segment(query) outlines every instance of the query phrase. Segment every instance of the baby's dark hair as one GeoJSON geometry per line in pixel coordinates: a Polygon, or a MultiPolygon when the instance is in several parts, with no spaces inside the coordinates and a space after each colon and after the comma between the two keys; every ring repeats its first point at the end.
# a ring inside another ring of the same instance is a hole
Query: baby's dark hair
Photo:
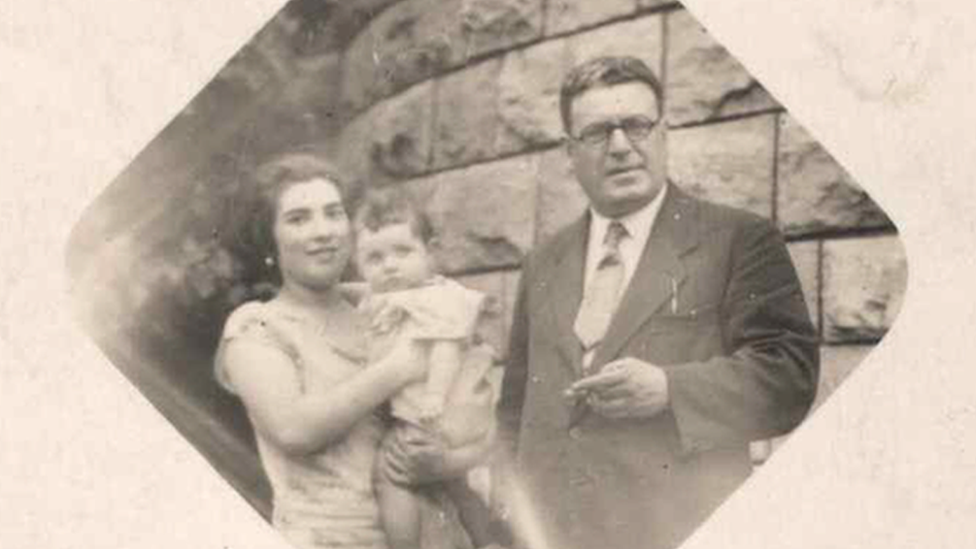
{"type": "Polygon", "coordinates": [[[420,208],[409,194],[402,187],[383,187],[369,190],[362,199],[353,219],[353,228],[358,232],[364,229],[374,232],[389,226],[401,224],[407,224],[414,235],[426,245],[430,243],[434,235],[433,229],[429,216],[420,208]]]}

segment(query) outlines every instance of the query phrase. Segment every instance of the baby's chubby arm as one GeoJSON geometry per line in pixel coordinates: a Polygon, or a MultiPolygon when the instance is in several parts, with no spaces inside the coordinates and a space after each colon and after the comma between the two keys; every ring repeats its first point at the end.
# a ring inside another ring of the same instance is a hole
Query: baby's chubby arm
{"type": "Polygon", "coordinates": [[[461,342],[457,340],[433,340],[430,344],[429,367],[424,400],[421,412],[422,419],[433,419],[439,417],[443,412],[449,392],[461,368],[461,342]]]}

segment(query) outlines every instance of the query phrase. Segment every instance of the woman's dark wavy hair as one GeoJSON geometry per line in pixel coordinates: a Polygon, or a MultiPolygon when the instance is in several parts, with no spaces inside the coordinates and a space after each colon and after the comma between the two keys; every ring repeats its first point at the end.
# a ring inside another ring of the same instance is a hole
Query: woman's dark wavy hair
{"type": "Polygon", "coordinates": [[[274,224],[280,198],[287,189],[294,185],[316,179],[322,179],[334,184],[338,191],[347,214],[353,211],[359,198],[359,186],[342,172],[335,164],[317,154],[309,152],[289,152],[275,157],[257,167],[244,181],[243,213],[238,219],[243,225],[238,227],[239,243],[248,256],[267,266],[269,281],[276,285],[281,284],[281,275],[277,265],[277,248],[274,237],[274,224]],[[267,265],[266,258],[272,258],[271,265],[267,265]]]}

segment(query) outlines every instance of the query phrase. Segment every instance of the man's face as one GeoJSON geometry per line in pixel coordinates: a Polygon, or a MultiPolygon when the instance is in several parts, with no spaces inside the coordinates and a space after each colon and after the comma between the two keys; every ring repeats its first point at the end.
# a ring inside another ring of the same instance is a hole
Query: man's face
{"type": "Polygon", "coordinates": [[[575,97],[571,104],[571,124],[568,151],[574,167],[575,174],[595,210],[608,217],[620,217],[636,211],[650,202],[664,186],[667,178],[666,153],[666,130],[664,121],[659,119],[657,100],[651,88],[642,82],[630,82],[606,87],[592,88],[575,97]]]}

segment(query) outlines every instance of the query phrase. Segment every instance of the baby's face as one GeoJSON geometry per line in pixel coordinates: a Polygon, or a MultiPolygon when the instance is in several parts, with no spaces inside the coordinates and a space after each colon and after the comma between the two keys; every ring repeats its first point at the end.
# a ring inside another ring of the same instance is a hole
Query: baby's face
{"type": "Polygon", "coordinates": [[[384,226],[375,232],[363,227],[357,232],[356,254],[357,262],[360,272],[374,292],[385,292],[417,287],[432,275],[431,259],[426,246],[413,232],[407,223],[384,226]]]}

